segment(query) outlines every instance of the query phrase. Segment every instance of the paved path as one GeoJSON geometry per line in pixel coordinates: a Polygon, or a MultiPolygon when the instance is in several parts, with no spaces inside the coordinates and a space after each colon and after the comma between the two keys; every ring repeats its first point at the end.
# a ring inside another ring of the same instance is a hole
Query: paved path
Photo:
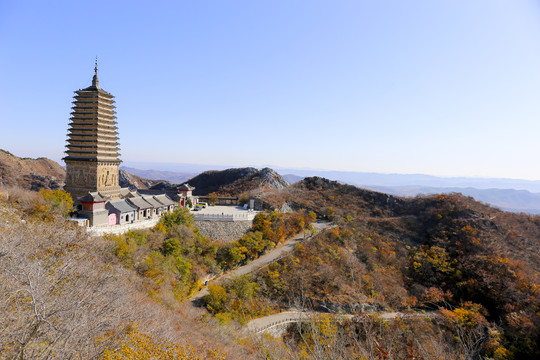
{"type": "MultiPolygon", "coordinates": [[[[214,282],[221,281],[232,277],[244,275],[253,272],[286,255],[292,251],[297,243],[305,239],[305,232],[297,234],[290,239],[286,241],[280,246],[262,256],[246,265],[237,268],[213,279],[214,282]]],[[[205,287],[200,291],[189,299],[194,303],[200,301],[204,296],[208,294],[208,289],[205,287]]],[[[334,224],[327,222],[313,222],[313,227],[318,231],[335,226],[334,224]]]]}
{"type": "MultiPolygon", "coordinates": [[[[351,319],[355,316],[351,314],[341,314],[317,312],[313,311],[309,312],[305,312],[297,310],[291,310],[251,320],[247,325],[247,329],[256,333],[260,333],[270,331],[275,327],[279,327],[286,324],[293,323],[299,320],[308,320],[318,315],[330,315],[335,316],[336,319],[351,319]]],[[[379,313],[372,313],[381,319],[388,320],[398,318],[426,317],[433,317],[433,312],[423,313],[414,313],[392,312],[381,312],[379,313]]],[[[280,331],[277,332],[279,335],[280,331]]]]}
{"type": "MultiPolygon", "coordinates": [[[[247,329],[257,332],[261,332],[266,330],[272,327],[294,322],[301,320],[305,320],[310,319],[318,315],[324,315],[322,314],[330,315],[329,313],[307,312],[300,311],[296,310],[291,310],[251,320],[247,325],[247,329]]],[[[340,317],[345,318],[351,318],[354,316],[349,314],[339,315],[340,317]]],[[[336,313],[331,315],[337,315],[336,313]]]]}

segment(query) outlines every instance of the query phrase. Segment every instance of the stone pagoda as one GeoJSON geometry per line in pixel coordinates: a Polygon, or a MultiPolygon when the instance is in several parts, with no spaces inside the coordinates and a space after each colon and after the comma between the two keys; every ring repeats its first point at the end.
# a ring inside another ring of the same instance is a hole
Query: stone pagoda
{"type": "Polygon", "coordinates": [[[113,199],[120,199],[119,170],[120,160],[114,96],[100,88],[97,73],[97,60],[96,58],[95,71],[91,86],[75,92],[68,133],[67,156],[63,159],[66,164],[66,183],[64,189],[71,194],[75,201],[91,192],[97,192],[103,196],[113,199]]]}

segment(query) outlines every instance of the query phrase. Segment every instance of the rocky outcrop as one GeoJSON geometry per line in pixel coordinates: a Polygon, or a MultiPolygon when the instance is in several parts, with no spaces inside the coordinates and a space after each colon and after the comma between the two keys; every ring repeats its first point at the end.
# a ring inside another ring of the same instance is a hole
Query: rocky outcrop
{"type": "Polygon", "coordinates": [[[188,181],[190,185],[195,187],[194,195],[206,195],[213,192],[226,196],[236,196],[242,193],[247,192],[257,193],[270,189],[281,189],[290,185],[289,183],[275,171],[269,168],[265,168],[261,170],[249,167],[247,168],[237,168],[218,171],[206,171],[188,181]]]}
{"type": "Polygon", "coordinates": [[[289,186],[289,182],[288,182],[280,175],[272,169],[268,168],[265,168],[260,171],[261,185],[270,187],[276,189],[282,189],[289,186]]]}
{"type": "Polygon", "coordinates": [[[186,182],[195,187],[194,195],[206,195],[213,192],[221,192],[222,188],[230,186],[240,179],[253,176],[258,171],[256,168],[240,168],[228,169],[220,171],[214,170],[206,171],[192,178],[186,182]]]}
{"type": "Polygon", "coordinates": [[[45,158],[39,158],[35,159],[18,157],[4,150],[0,150],[0,188],[18,187],[34,191],[41,189],[58,189],[63,187],[65,180],[65,169],[59,164],[52,160],[45,158]]]}
{"type": "Polygon", "coordinates": [[[168,189],[174,185],[167,181],[146,179],[132,174],[126,171],[121,169],[119,172],[119,183],[121,187],[134,187],[139,190],[146,190],[150,189],[159,190],[168,189]],[[165,184],[165,185],[160,188],[160,184],[165,184]],[[156,189],[153,188],[156,187],[156,189]]]}

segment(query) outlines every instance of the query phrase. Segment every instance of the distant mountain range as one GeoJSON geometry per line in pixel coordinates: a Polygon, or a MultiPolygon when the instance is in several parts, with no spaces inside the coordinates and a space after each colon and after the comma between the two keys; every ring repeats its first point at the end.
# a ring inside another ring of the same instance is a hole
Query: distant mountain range
{"type": "Polygon", "coordinates": [[[526,190],[504,189],[480,189],[469,187],[464,188],[456,187],[433,187],[411,186],[398,187],[378,186],[366,185],[365,188],[393,195],[412,197],[419,195],[446,193],[460,193],[464,195],[473,197],[475,200],[489,204],[503,210],[515,212],[524,212],[534,214],[540,214],[540,193],[533,193],[526,190]]]}
{"type": "Polygon", "coordinates": [[[189,179],[199,174],[199,172],[181,172],[158,170],[151,169],[149,170],[145,170],[129,167],[121,166],[120,169],[125,171],[129,173],[146,179],[159,180],[166,180],[171,182],[179,184],[184,182],[189,179]]]}
{"type": "MultiPolygon", "coordinates": [[[[415,196],[421,194],[447,193],[458,192],[504,210],[540,214],[540,181],[499,178],[440,177],[420,174],[389,174],[354,172],[333,171],[280,168],[276,170],[287,182],[292,184],[309,176],[317,176],[365,188],[400,196],[415,196]]],[[[184,164],[157,164],[148,164],[157,167],[160,166],[171,166],[183,170],[183,172],[150,170],[141,170],[133,168],[124,168],[131,173],[150,179],[159,179],[175,182],[179,179],[189,180],[189,176],[195,173],[189,170],[209,170],[211,166],[184,164]]],[[[216,166],[215,169],[222,169],[222,166],[216,166]]]]}
{"type": "MultiPolygon", "coordinates": [[[[540,181],[514,179],[494,178],[441,177],[417,174],[408,175],[297,169],[279,169],[275,172],[270,169],[257,170],[253,168],[231,169],[224,171],[207,171],[211,170],[224,170],[226,167],[192,164],[135,163],[155,170],[144,170],[134,167],[122,166],[122,186],[130,184],[142,189],[160,186],[165,188],[173,184],[179,184],[188,181],[200,182],[199,191],[215,191],[210,184],[213,180],[209,176],[221,179],[217,188],[226,193],[232,192],[234,188],[245,190],[255,185],[260,187],[267,183],[273,186],[282,182],[280,178],[291,184],[310,176],[318,176],[344,183],[395,195],[412,197],[421,194],[446,193],[458,192],[504,210],[540,214],[540,181]],[[237,172],[247,172],[244,177],[237,172]]],[[[30,159],[17,157],[4,150],[0,150],[0,187],[18,186],[33,190],[44,188],[62,188],[65,177],[65,171],[59,164],[46,158],[30,159]]]]}
{"type": "Polygon", "coordinates": [[[329,171],[317,170],[283,169],[277,168],[275,170],[282,175],[290,182],[296,177],[297,181],[304,177],[313,176],[323,177],[328,179],[359,186],[377,186],[400,187],[414,186],[421,187],[448,188],[452,187],[461,188],[465,188],[469,187],[479,189],[506,189],[525,190],[535,193],[540,193],[540,181],[502,178],[484,178],[462,177],[441,177],[419,174],[388,174],[360,172],[329,171]]]}
{"type": "MultiPolygon", "coordinates": [[[[540,193],[540,180],[529,180],[502,178],[449,177],[442,177],[420,174],[390,174],[363,172],[354,172],[289,168],[271,167],[288,181],[293,183],[309,176],[317,176],[357,186],[371,185],[376,186],[412,186],[443,187],[456,187],[463,188],[470,187],[478,189],[506,189],[527,190],[533,193],[540,193]]],[[[177,174],[181,176],[192,176],[210,170],[222,170],[235,167],[233,166],[174,163],[128,162],[124,162],[122,168],[130,168],[137,171],[152,171],[159,172],[164,174],[168,172],[177,174]],[[138,170],[140,169],[160,169],[158,170],[138,170]]],[[[157,179],[153,177],[144,176],[148,178],[157,179]]],[[[163,180],[170,180],[164,176],[163,180]]]]}

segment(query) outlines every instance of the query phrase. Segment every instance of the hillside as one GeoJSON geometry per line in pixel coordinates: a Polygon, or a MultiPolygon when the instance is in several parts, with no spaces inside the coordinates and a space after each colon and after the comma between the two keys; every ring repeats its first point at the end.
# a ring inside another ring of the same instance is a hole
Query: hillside
{"type": "Polygon", "coordinates": [[[206,195],[212,192],[227,196],[233,196],[249,191],[254,193],[258,193],[270,189],[283,189],[290,184],[281,176],[272,169],[266,168],[260,170],[249,167],[247,168],[236,168],[219,171],[214,170],[204,172],[192,178],[186,182],[195,187],[194,195],[206,195]]]}
{"type": "Polygon", "coordinates": [[[503,211],[477,201],[472,198],[458,194],[431,195],[413,198],[403,198],[339,183],[322,178],[309,177],[282,191],[269,192],[263,195],[263,199],[278,209],[284,202],[289,202],[295,208],[302,208],[314,211],[323,216],[327,216],[330,211],[336,219],[343,219],[350,215],[357,220],[367,221],[372,228],[380,227],[380,230],[397,237],[399,241],[411,245],[417,245],[428,241],[436,234],[442,239],[457,239],[460,227],[470,226],[485,237],[484,247],[491,246],[497,247],[494,251],[524,261],[537,272],[540,272],[540,216],[517,214],[503,211]],[[441,234],[437,233],[440,229],[452,226],[456,228],[451,230],[447,229],[441,234]]]}
{"type": "MultiPolygon", "coordinates": [[[[175,279],[148,273],[148,277],[140,277],[118,257],[118,237],[112,236],[99,237],[91,236],[83,229],[64,219],[55,202],[46,200],[41,193],[12,189],[8,201],[0,198],[0,271],[0,359],[124,359],[127,351],[129,358],[145,359],[162,358],[164,352],[175,354],[169,359],[253,359],[249,352],[235,342],[229,330],[225,332],[211,319],[202,320],[203,311],[178,302],[173,295],[159,299],[152,295],[154,282],[175,285],[175,279]]],[[[132,232],[141,242],[143,233],[132,232]]],[[[160,245],[151,249],[159,250],[160,245]]]]}
{"type": "MultiPolygon", "coordinates": [[[[459,194],[432,195],[410,199],[397,197],[314,177],[305,179],[282,191],[267,192],[262,198],[276,208],[287,202],[292,207],[314,211],[323,217],[331,218],[339,225],[337,229],[321,234],[295,250],[294,255],[258,274],[255,281],[261,289],[259,302],[271,300],[282,307],[300,303],[312,309],[352,312],[365,307],[388,311],[401,311],[413,308],[428,311],[436,311],[441,319],[450,321],[439,325],[452,331],[465,332],[476,345],[463,351],[465,358],[479,358],[480,354],[492,356],[497,352],[508,354],[503,358],[536,359],[539,353],[540,319],[539,273],[540,269],[540,217],[501,211],[459,194]]],[[[449,347],[454,340],[444,340],[449,347]]]]}
{"type": "Polygon", "coordinates": [[[18,157],[4,150],[0,150],[0,187],[18,187],[29,190],[36,191],[40,189],[57,189],[63,187],[65,179],[65,169],[54,161],[46,158],[39,158],[35,159],[18,157]]]}
{"type": "MultiPolygon", "coordinates": [[[[157,228],[94,239],[63,222],[57,210],[37,193],[9,196],[9,202],[0,202],[0,221],[5,224],[0,241],[0,277],[4,286],[0,292],[0,305],[9,316],[1,320],[0,351],[18,351],[23,347],[37,355],[51,348],[97,356],[140,333],[181,344],[191,341],[199,355],[215,348],[226,351],[227,358],[324,359],[351,358],[422,359],[538,359],[539,323],[540,217],[503,212],[456,193],[405,199],[312,176],[288,187],[270,189],[259,195],[271,208],[290,207],[300,212],[283,214],[273,211],[258,213],[250,232],[232,243],[222,243],[202,236],[188,210],[182,209],[164,217],[157,228]],[[300,241],[289,255],[245,276],[234,277],[221,284],[211,284],[205,305],[215,318],[183,301],[200,288],[200,279],[237,267],[261,256],[292,235],[303,232],[315,216],[334,221],[336,226],[300,241]],[[254,343],[234,324],[291,308],[352,315],[350,320],[333,322],[322,316],[319,322],[293,324],[282,340],[264,339],[254,343]],[[16,339],[39,319],[31,310],[34,305],[51,319],[22,346],[16,339]],[[411,318],[379,320],[373,312],[384,314],[409,313],[411,318]],[[100,341],[98,347],[84,340],[89,332],[100,341]],[[38,287],[30,287],[26,278],[18,277],[25,270],[38,287]],[[88,294],[90,301],[77,302],[77,294],[88,294]],[[21,300],[16,313],[11,312],[13,301],[21,300]],[[37,298],[26,298],[18,289],[24,289],[37,298]],[[88,311],[92,319],[83,318],[88,311]],[[138,323],[139,330],[131,328],[138,323]]],[[[261,184],[266,177],[273,179],[272,171],[249,169],[229,184],[261,184]]],[[[136,337],[133,344],[150,341],[136,337]]]]}

